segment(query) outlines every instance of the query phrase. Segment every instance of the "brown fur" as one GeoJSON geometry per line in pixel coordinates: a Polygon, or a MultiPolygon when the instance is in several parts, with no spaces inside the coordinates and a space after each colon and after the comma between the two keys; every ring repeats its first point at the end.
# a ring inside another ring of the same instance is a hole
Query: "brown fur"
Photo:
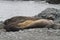
{"type": "Polygon", "coordinates": [[[23,28],[35,27],[40,27],[40,28],[44,27],[48,27],[49,28],[50,26],[51,28],[54,23],[52,20],[42,19],[40,19],[35,21],[31,20],[26,20],[25,22],[19,23],[17,24],[21,27],[19,28],[25,29],[23,28]]]}
{"type": "Polygon", "coordinates": [[[13,17],[9,19],[5,20],[4,24],[7,25],[14,22],[20,22],[20,23],[25,21],[26,20],[36,20],[40,18],[29,17],[23,16],[16,16],[14,17],[13,17]]]}
{"type": "Polygon", "coordinates": [[[41,19],[29,17],[25,17],[21,16],[19,17],[14,17],[5,21],[4,24],[5,24],[4,29],[6,29],[6,31],[17,31],[21,29],[32,28],[42,28],[47,27],[48,28],[52,27],[53,24],[54,26],[54,22],[51,20],[45,19],[41,19]]]}

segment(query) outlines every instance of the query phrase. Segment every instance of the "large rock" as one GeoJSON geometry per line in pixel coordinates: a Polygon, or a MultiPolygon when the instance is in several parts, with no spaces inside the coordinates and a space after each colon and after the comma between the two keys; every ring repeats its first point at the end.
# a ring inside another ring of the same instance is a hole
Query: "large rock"
{"type": "Polygon", "coordinates": [[[51,4],[60,4],[60,0],[47,0],[45,1],[51,4]]]}
{"type": "Polygon", "coordinates": [[[60,20],[60,10],[53,8],[48,8],[46,9],[37,15],[34,16],[37,18],[42,18],[55,20],[60,20]]]}

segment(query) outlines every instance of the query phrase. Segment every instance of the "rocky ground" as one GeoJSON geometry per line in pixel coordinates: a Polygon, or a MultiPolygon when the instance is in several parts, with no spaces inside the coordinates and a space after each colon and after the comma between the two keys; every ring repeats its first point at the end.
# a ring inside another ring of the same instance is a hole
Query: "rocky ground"
{"type": "Polygon", "coordinates": [[[54,29],[40,28],[35,28],[37,29],[28,29],[21,31],[23,30],[21,30],[17,32],[4,32],[3,29],[0,29],[0,40],[60,40],[60,30],[58,29],[54,30],[54,29]]]}
{"type": "Polygon", "coordinates": [[[28,29],[21,31],[21,30],[17,32],[3,32],[1,28],[0,33],[0,40],[60,40],[60,30],[59,29],[53,30],[55,29],[49,29],[49,30],[46,28],[37,28],[35,29],[28,29]]]}

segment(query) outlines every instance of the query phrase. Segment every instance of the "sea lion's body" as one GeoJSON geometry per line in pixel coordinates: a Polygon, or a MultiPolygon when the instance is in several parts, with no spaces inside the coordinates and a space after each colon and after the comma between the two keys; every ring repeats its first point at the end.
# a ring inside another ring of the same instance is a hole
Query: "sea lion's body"
{"type": "MultiPolygon", "coordinates": [[[[21,29],[28,29],[28,28],[43,28],[46,27],[49,28],[52,27],[54,25],[54,22],[52,20],[49,20],[49,19],[38,19],[38,18],[22,17],[22,18],[20,17],[21,19],[20,20],[15,20],[14,18],[16,17],[13,18],[14,19],[14,21],[12,20],[12,18],[10,20],[7,20],[7,21],[6,20],[4,24],[5,24],[5,27],[4,27],[6,29],[6,31],[17,31],[21,29]],[[23,21],[22,20],[23,20],[23,21]],[[13,22],[12,22],[13,21],[13,22]]],[[[16,19],[18,18],[19,19],[18,17],[16,19]]]]}

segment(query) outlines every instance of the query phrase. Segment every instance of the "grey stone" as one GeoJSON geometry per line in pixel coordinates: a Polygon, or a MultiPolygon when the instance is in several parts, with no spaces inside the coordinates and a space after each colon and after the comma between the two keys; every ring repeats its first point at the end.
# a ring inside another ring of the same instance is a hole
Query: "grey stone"
{"type": "Polygon", "coordinates": [[[45,18],[46,19],[50,17],[51,19],[58,20],[60,19],[60,10],[58,9],[52,8],[48,8],[46,9],[37,15],[34,16],[37,18],[45,18]]]}
{"type": "Polygon", "coordinates": [[[60,4],[60,0],[47,0],[45,1],[51,4],[60,4]]]}
{"type": "Polygon", "coordinates": [[[0,35],[0,40],[60,40],[60,30],[49,29],[49,30],[46,28],[38,28],[36,29],[27,29],[22,31],[22,30],[15,32],[1,32],[0,35]]]}
{"type": "Polygon", "coordinates": [[[0,21],[0,29],[3,29],[4,26],[3,21],[0,21]]]}

